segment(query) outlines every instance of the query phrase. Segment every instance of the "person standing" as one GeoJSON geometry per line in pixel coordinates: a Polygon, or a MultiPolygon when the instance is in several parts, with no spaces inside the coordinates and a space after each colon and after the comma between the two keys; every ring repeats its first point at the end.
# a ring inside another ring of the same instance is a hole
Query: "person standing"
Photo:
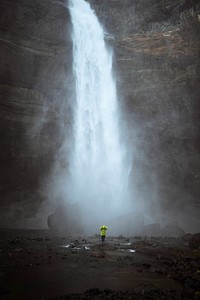
{"type": "Polygon", "coordinates": [[[100,232],[101,236],[101,240],[103,244],[105,241],[106,233],[106,229],[107,231],[108,227],[104,225],[103,224],[100,228],[101,234],[100,232]]]}

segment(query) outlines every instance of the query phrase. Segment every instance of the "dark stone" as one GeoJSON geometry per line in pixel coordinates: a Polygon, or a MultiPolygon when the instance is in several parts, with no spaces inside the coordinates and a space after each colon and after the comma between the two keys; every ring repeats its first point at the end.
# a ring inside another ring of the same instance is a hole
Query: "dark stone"
{"type": "Polygon", "coordinates": [[[94,289],[91,289],[87,291],[86,290],[86,294],[90,294],[92,297],[92,295],[96,296],[94,295],[98,295],[102,292],[97,288],[92,288],[94,289]]]}
{"type": "MultiPolygon", "coordinates": [[[[50,214],[47,219],[48,228],[52,231],[57,233],[61,233],[67,235],[72,235],[81,234],[83,233],[83,229],[81,227],[81,214],[79,209],[78,204],[62,204],[64,205],[59,205],[56,209],[54,213],[50,214]]],[[[77,244],[77,239],[74,243],[74,245],[77,244]]]]}
{"type": "Polygon", "coordinates": [[[194,234],[190,240],[189,243],[189,248],[193,250],[196,250],[200,248],[200,233],[196,233],[198,234],[194,234]]]}
{"type": "Polygon", "coordinates": [[[161,231],[161,233],[163,236],[176,237],[174,238],[179,237],[180,237],[184,235],[185,234],[184,230],[180,228],[176,225],[167,225],[163,227],[161,231]]]}
{"type": "Polygon", "coordinates": [[[0,288],[0,296],[4,296],[9,294],[9,290],[7,288],[1,287],[0,288]]]}
{"type": "Polygon", "coordinates": [[[124,236],[142,235],[144,228],[144,217],[142,213],[140,212],[131,212],[133,213],[125,214],[110,220],[111,227],[112,227],[109,232],[112,235],[121,235],[122,240],[124,236]],[[120,227],[119,225],[120,223],[120,227]]]}
{"type": "Polygon", "coordinates": [[[185,279],[184,285],[185,287],[193,290],[196,291],[200,289],[200,281],[195,278],[191,277],[189,277],[185,279]]]}
{"type": "Polygon", "coordinates": [[[181,238],[185,241],[190,241],[192,239],[193,235],[190,233],[188,233],[186,234],[181,238]]]}
{"type": "Polygon", "coordinates": [[[150,224],[144,225],[144,230],[143,234],[149,236],[160,236],[161,234],[161,227],[159,223],[152,223],[154,224],[150,224]]]}

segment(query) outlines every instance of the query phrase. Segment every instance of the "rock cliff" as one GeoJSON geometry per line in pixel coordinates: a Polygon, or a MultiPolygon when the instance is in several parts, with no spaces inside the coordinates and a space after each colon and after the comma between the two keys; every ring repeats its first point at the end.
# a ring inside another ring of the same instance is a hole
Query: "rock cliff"
{"type": "MultiPolygon", "coordinates": [[[[106,42],[113,52],[115,77],[117,82],[118,96],[125,141],[128,145],[129,153],[133,160],[129,186],[133,189],[133,201],[139,202],[144,208],[144,212],[152,216],[157,220],[171,217],[182,224],[182,214],[186,222],[186,230],[195,230],[198,226],[200,183],[200,138],[199,134],[200,90],[199,82],[200,78],[200,4],[194,0],[89,0],[106,31],[106,42]]],[[[68,10],[63,1],[43,0],[26,1],[22,0],[1,0],[0,5],[0,97],[0,122],[1,138],[0,153],[1,211],[6,211],[11,205],[10,218],[13,223],[13,217],[31,217],[41,204],[47,202],[48,192],[44,187],[48,186],[48,179],[56,163],[67,166],[67,159],[62,157],[63,143],[64,135],[70,140],[72,117],[73,90],[71,24],[68,10]]],[[[7,218],[2,217],[0,222],[5,224],[7,218]]]]}
{"type": "Polygon", "coordinates": [[[66,124],[66,136],[68,133],[70,108],[65,105],[64,111],[62,103],[68,99],[69,92],[72,87],[71,53],[72,47],[70,35],[71,29],[69,14],[65,6],[61,3],[54,1],[38,1],[8,0],[0,2],[0,87],[0,111],[1,117],[0,121],[1,139],[0,153],[1,169],[0,174],[1,190],[1,211],[7,211],[8,207],[12,208],[1,219],[2,224],[8,220],[10,215],[12,220],[31,216],[38,208],[42,201],[47,199],[47,191],[44,192],[44,187],[62,142],[62,135],[61,124],[66,124]]]}

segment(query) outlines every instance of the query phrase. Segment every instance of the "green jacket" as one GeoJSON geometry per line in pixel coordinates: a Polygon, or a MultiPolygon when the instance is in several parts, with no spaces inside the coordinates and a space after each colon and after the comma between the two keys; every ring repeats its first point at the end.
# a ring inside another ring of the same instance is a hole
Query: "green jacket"
{"type": "Polygon", "coordinates": [[[106,236],[106,231],[108,228],[108,227],[104,225],[100,227],[101,235],[102,236],[106,236]]]}

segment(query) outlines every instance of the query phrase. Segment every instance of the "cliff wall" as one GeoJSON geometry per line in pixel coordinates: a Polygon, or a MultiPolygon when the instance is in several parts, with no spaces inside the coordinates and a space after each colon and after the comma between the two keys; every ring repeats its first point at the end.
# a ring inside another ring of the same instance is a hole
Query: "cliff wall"
{"type": "Polygon", "coordinates": [[[0,2],[0,94],[1,98],[0,105],[0,132],[1,136],[0,155],[0,178],[1,186],[0,190],[1,198],[0,204],[2,213],[10,208],[9,213],[3,214],[1,221],[1,225],[10,220],[19,219],[29,217],[36,212],[42,201],[47,201],[48,193],[44,188],[54,165],[63,139],[63,134],[68,135],[70,109],[66,104],[73,82],[72,73],[72,64],[71,26],[68,10],[62,4],[55,1],[40,1],[6,0],[0,2]],[[61,130],[65,126],[65,132],[61,130]]]}
{"type": "MultiPolygon", "coordinates": [[[[199,134],[200,64],[199,56],[200,42],[200,5],[197,1],[187,0],[89,0],[106,32],[106,42],[113,52],[114,62],[114,73],[116,78],[124,141],[128,144],[128,151],[133,160],[130,181],[130,186],[133,191],[133,200],[140,203],[146,213],[157,218],[171,218],[181,222],[183,214],[189,230],[198,228],[200,183],[200,138],[199,134]]],[[[1,0],[0,5],[0,96],[0,132],[1,136],[0,155],[1,167],[0,174],[1,212],[11,206],[10,219],[31,216],[49,197],[47,188],[49,178],[57,164],[66,169],[68,159],[62,155],[63,144],[67,135],[70,145],[70,138],[72,121],[73,90],[71,24],[68,10],[62,1],[42,0],[27,1],[23,0],[1,0]]],[[[3,225],[8,220],[7,216],[0,219],[3,225]]]]}

